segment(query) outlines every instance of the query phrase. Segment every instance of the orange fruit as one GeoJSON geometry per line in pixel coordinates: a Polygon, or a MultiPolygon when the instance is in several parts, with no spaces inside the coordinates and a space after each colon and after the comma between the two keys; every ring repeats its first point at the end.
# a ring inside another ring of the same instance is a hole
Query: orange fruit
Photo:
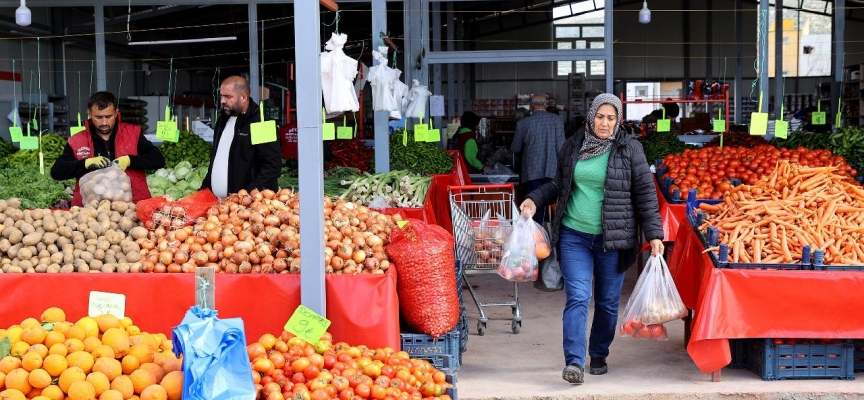
{"type": "Polygon", "coordinates": [[[38,354],[43,358],[47,356],[49,351],[48,347],[47,347],[43,344],[39,343],[39,344],[32,345],[29,350],[30,352],[34,352],[38,354]]]}
{"type": "Polygon", "coordinates": [[[6,373],[2,372],[0,372],[0,388],[4,387],[5,385],[5,381],[6,373]]]}
{"type": "Polygon", "coordinates": [[[93,355],[85,351],[78,351],[67,355],[66,359],[70,367],[76,366],[82,369],[85,373],[89,373],[92,369],[95,362],[93,355]]]}
{"type": "Polygon", "coordinates": [[[80,326],[74,325],[69,327],[65,334],[67,338],[73,338],[77,339],[82,340],[87,337],[87,332],[80,326]]]}
{"type": "Polygon", "coordinates": [[[160,365],[166,374],[173,371],[180,371],[182,368],[182,360],[174,357],[172,357],[167,359],[160,365]]]}
{"type": "Polygon", "coordinates": [[[100,332],[98,323],[95,318],[87,316],[88,317],[83,317],[76,322],[75,326],[81,327],[84,331],[86,336],[98,336],[100,332]]]}
{"type": "Polygon", "coordinates": [[[96,317],[95,318],[100,331],[104,333],[106,331],[110,328],[121,328],[120,319],[115,316],[111,314],[103,314],[96,317]]]}
{"type": "Polygon", "coordinates": [[[160,345],[160,350],[161,350],[165,352],[172,352],[173,348],[173,342],[170,340],[163,340],[160,345]]]}
{"type": "Polygon", "coordinates": [[[131,336],[138,335],[142,334],[141,333],[141,331],[139,327],[135,325],[132,325],[126,328],[127,333],[131,336]]]}
{"type": "Polygon", "coordinates": [[[120,326],[121,327],[125,329],[133,325],[133,322],[131,318],[129,317],[124,317],[119,320],[120,326]]]}
{"type": "Polygon", "coordinates": [[[35,370],[31,371],[28,377],[28,381],[32,387],[40,389],[50,386],[53,379],[51,375],[45,370],[40,368],[35,370]]]}
{"type": "Polygon", "coordinates": [[[93,372],[99,372],[103,374],[107,377],[109,381],[112,381],[123,373],[122,368],[121,362],[115,359],[108,357],[101,357],[96,360],[92,369],[93,372]]]}
{"type": "Polygon", "coordinates": [[[95,389],[92,384],[86,381],[76,381],[71,384],[67,394],[70,400],[95,400],[96,398],[95,389]]]}
{"type": "Polygon", "coordinates": [[[147,344],[143,343],[139,343],[133,345],[129,348],[128,355],[134,355],[141,363],[148,362],[152,362],[154,358],[154,351],[147,344]]]}
{"type": "Polygon", "coordinates": [[[178,370],[167,373],[160,383],[161,386],[166,389],[167,396],[167,400],[181,400],[184,376],[183,372],[178,370]]]}
{"type": "Polygon", "coordinates": [[[106,345],[99,345],[90,353],[97,359],[101,357],[105,357],[116,358],[114,350],[110,347],[106,345]]]}
{"type": "Polygon", "coordinates": [[[66,317],[64,310],[58,307],[50,307],[42,313],[40,318],[42,322],[53,323],[62,322],[60,321],[65,321],[66,317]]]}
{"type": "Polygon", "coordinates": [[[124,399],[127,399],[134,395],[134,387],[131,378],[127,375],[121,375],[116,378],[112,381],[110,386],[110,390],[115,390],[121,393],[124,399]]]}
{"type": "Polygon", "coordinates": [[[37,353],[32,351],[25,354],[22,358],[22,368],[28,371],[32,371],[41,367],[43,362],[42,357],[37,353]]]}
{"type": "Polygon", "coordinates": [[[123,374],[130,375],[133,371],[137,370],[140,364],[137,358],[133,355],[128,355],[123,358],[121,362],[123,374]]]}
{"type": "Polygon", "coordinates": [[[49,348],[49,355],[53,354],[60,355],[64,357],[69,354],[68,353],[68,349],[65,343],[61,342],[62,343],[56,343],[49,348]]]}
{"type": "Polygon", "coordinates": [[[80,381],[85,381],[86,377],[86,373],[82,369],[78,367],[71,367],[67,369],[59,376],[58,385],[65,393],[69,394],[69,389],[72,383],[80,381]]]}
{"type": "Polygon", "coordinates": [[[144,363],[139,366],[139,369],[148,370],[156,379],[157,383],[162,380],[165,374],[162,368],[158,365],[154,363],[144,363]]]}
{"type": "Polygon", "coordinates": [[[99,400],[124,400],[124,397],[122,393],[116,390],[110,389],[101,394],[99,397],[99,400]]]}
{"type": "Polygon", "coordinates": [[[85,352],[92,353],[95,348],[101,345],[102,345],[102,341],[97,337],[93,336],[90,336],[83,339],[84,349],[85,352]]]}
{"type": "Polygon", "coordinates": [[[52,399],[46,396],[41,395],[41,389],[40,391],[40,395],[37,396],[32,398],[32,400],[52,400],[52,399]]]}
{"type": "Polygon", "coordinates": [[[14,356],[22,356],[28,352],[30,348],[30,344],[22,340],[22,341],[15,342],[12,346],[10,350],[10,354],[14,356]]]}
{"type": "Polygon", "coordinates": [[[10,355],[3,358],[0,362],[0,372],[7,374],[13,370],[21,367],[21,359],[10,355]]]}
{"type": "Polygon", "coordinates": [[[136,369],[130,376],[135,392],[139,394],[146,388],[151,385],[156,385],[159,381],[156,377],[152,372],[145,369],[136,369]]]}
{"type": "Polygon", "coordinates": [[[165,389],[161,385],[155,384],[147,387],[143,390],[140,396],[140,400],[167,400],[167,393],[165,389]]]}
{"type": "Polygon", "coordinates": [[[56,385],[51,385],[42,389],[41,395],[48,398],[52,400],[65,400],[65,393],[56,385]]]}
{"type": "Polygon", "coordinates": [[[85,346],[82,340],[77,338],[69,338],[64,342],[67,347],[67,353],[71,354],[72,353],[77,351],[81,351],[85,350],[85,346]]]}
{"type": "Polygon", "coordinates": [[[68,363],[65,357],[58,354],[50,354],[43,360],[42,367],[43,369],[48,372],[51,376],[56,377],[60,376],[60,374],[68,368],[68,363]]]}
{"type": "Polygon", "coordinates": [[[57,331],[51,331],[46,333],[46,336],[44,340],[44,345],[50,349],[50,347],[57,343],[64,343],[66,339],[65,334],[57,331]]]}
{"type": "Polygon", "coordinates": [[[22,334],[22,340],[32,345],[38,344],[43,342],[48,332],[40,325],[36,325],[25,328],[22,334]]]}
{"type": "Polygon", "coordinates": [[[124,330],[120,328],[110,328],[102,335],[102,343],[112,348],[116,357],[122,357],[128,354],[130,346],[130,338],[128,333],[124,330]]]}
{"type": "Polygon", "coordinates": [[[0,400],[26,400],[26,396],[21,392],[17,390],[11,389],[7,389],[0,392],[0,400]]]}
{"type": "Polygon", "coordinates": [[[15,343],[21,341],[21,338],[24,328],[18,325],[14,325],[5,330],[5,337],[9,338],[11,343],[15,343]]]}
{"type": "Polygon", "coordinates": [[[538,259],[543,259],[547,258],[550,254],[551,253],[551,249],[549,245],[548,244],[544,242],[540,242],[535,245],[535,254],[538,259]]]}
{"type": "Polygon", "coordinates": [[[5,380],[5,387],[8,389],[14,389],[19,391],[22,393],[28,393],[32,390],[32,386],[28,380],[29,376],[29,372],[22,368],[18,368],[8,373],[7,374],[5,380]]]}
{"type": "Polygon", "coordinates": [[[93,385],[95,391],[95,395],[99,396],[105,391],[110,389],[110,381],[104,373],[98,372],[90,372],[85,380],[93,385]]]}
{"type": "Polygon", "coordinates": [[[65,335],[66,333],[73,324],[67,321],[63,321],[61,322],[54,323],[54,325],[52,331],[62,333],[65,335]]]}
{"type": "Polygon", "coordinates": [[[19,324],[21,328],[25,329],[29,327],[37,326],[41,326],[41,323],[36,319],[31,317],[24,320],[19,324]]]}

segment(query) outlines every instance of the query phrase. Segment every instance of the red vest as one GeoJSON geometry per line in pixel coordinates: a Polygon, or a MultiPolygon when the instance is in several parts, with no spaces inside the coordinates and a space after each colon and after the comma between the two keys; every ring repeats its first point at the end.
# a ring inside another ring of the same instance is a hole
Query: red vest
{"type": "MultiPolygon", "coordinates": [[[[460,127],[459,132],[459,136],[456,141],[455,146],[455,150],[458,150],[461,155],[465,160],[465,146],[468,140],[476,140],[476,134],[471,130],[464,129],[466,130],[462,134],[464,128],[460,127]]],[[[470,174],[471,173],[478,173],[482,171],[475,168],[469,163],[467,161],[464,163],[470,174]]]]}
{"type": "MultiPolygon", "coordinates": [[[[141,132],[140,127],[134,125],[122,123],[118,121],[119,126],[115,138],[115,159],[126,155],[133,156],[137,155],[137,146],[141,132]]],[[[93,156],[93,144],[91,135],[89,130],[90,126],[90,120],[85,122],[86,130],[69,138],[68,142],[75,156],[79,160],[89,158],[93,156]]],[[[130,180],[132,192],[133,202],[137,203],[138,201],[148,199],[152,197],[146,182],[146,176],[143,170],[128,169],[125,171],[130,180]]],[[[83,205],[77,178],[72,201],[72,206],[81,206],[83,205]]]]}

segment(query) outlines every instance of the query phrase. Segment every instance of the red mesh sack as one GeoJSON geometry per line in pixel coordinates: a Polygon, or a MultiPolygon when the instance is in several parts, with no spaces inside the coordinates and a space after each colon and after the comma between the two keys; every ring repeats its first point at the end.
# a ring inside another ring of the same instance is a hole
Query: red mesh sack
{"type": "Polygon", "coordinates": [[[171,203],[172,206],[178,206],[183,207],[186,211],[186,218],[189,224],[193,223],[197,219],[206,216],[209,209],[214,205],[219,204],[219,199],[213,194],[211,190],[205,188],[189,195],[178,201],[171,203]]]}
{"type": "Polygon", "coordinates": [[[146,225],[151,222],[151,218],[154,212],[159,209],[168,204],[169,202],[165,196],[160,196],[156,197],[153,197],[149,199],[139,201],[136,205],[136,217],[146,225]]]}
{"type": "Polygon", "coordinates": [[[409,223],[393,231],[390,244],[386,246],[386,251],[396,267],[398,281],[397,288],[401,312],[410,328],[436,338],[451,331],[458,323],[460,308],[456,285],[454,249],[454,237],[440,226],[427,224],[417,219],[408,219],[409,223]]]}

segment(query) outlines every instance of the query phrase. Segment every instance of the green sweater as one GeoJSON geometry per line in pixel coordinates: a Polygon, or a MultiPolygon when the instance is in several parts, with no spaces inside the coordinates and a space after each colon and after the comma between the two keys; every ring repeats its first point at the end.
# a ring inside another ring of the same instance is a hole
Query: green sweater
{"type": "Polygon", "coordinates": [[[576,162],[573,177],[573,191],[568,202],[563,218],[563,224],[571,229],[590,234],[602,234],[602,209],[609,152],[603,155],[576,162]]]}

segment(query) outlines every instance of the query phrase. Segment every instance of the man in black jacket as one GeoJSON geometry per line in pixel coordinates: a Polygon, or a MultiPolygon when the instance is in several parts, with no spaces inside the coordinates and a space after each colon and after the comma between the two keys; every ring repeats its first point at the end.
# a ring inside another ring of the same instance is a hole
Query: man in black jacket
{"type": "Polygon", "coordinates": [[[223,81],[220,88],[221,103],[223,114],[217,120],[214,130],[214,138],[209,170],[202,184],[202,188],[210,188],[217,197],[223,198],[242,189],[249,191],[256,189],[262,190],[267,189],[278,190],[278,179],[281,169],[281,149],[278,141],[253,145],[251,141],[251,123],[260,122],[259,105],[250,99],[250,90],[248,82],[240,76],[230,76],[223,81]]]}

